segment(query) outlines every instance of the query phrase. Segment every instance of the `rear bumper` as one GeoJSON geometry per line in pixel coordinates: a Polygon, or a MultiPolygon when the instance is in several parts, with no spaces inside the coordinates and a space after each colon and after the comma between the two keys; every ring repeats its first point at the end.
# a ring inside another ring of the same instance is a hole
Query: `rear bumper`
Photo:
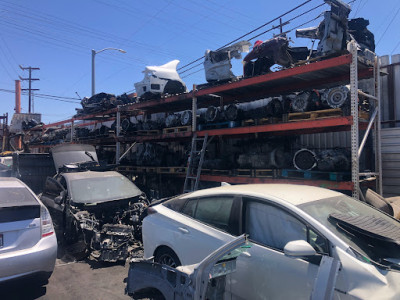
{"type": "Polygon", "coordinates": [[[55,234],[41,239],[34,247],[27,249],[11,252],[0,254],[0,282],[12,279],[29,276],[29,275],[37,273],[51,273],[54,269],[57,252],[57,242],[55,234]]]}

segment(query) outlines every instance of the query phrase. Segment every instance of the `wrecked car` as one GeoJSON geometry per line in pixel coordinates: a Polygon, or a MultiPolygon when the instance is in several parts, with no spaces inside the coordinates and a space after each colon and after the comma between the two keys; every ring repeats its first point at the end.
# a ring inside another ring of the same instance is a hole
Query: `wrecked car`
{"type": "Polygon", "coordinates": [[[289,40],[284,33],[265,41],[256,41],[252,50],[243,60],[244,66],[244,77],[250,77],[265,74],[272,71],[269,69],[276,64],[284,68],[292,67],[295,64],[305,60],[340,54],[346,51],[348,42],[352,41],[356,41],[360,54],[371,61],[373,56],[372,53],[375,49],[374,35],[367,28],[369,21],[362,18],[347,20],[351,10],[350,5],[340,0],[324,0],[327,4],[331,6],[331,10],[324,12],[324,18],[318,26],[308,28],[296,29],[296,38],[308,38],[314,40],[319,40],[318,45],[316,50],[305,47],[293,47],[289,46],[289,40]]]}
{"type": "Polygon", "coordinates": [[[308,47],[289,47],[289,41],[285,35],[281,35],[265,41],[256,41],[251,52],[247,54],[243,60],[244,68],[244,76],[247,77],[261,75],[272,71],[270,69],[273,65],[277,64],[283,67],[290,67],[297,61],[306,59],[309,53],[308,47]]]}
{"type": "Polygon", "coordinates": [[[372,207],[338,192],[316,187],[286,184],[243,185],[227,186],[196,191],[150,206],[143,220],[143,241],[145,258],[154,257],[155,262],[172,266],[184,266],[198,263],[219,247],[243,234],[247,234],[252,247],[236,258],[236,271],[228,275],[225,296],[229,299],[330,299],[330,297],[316,296],[315,287],[330,285],[335,299],[392,299],[398,297],[400,290],[400,222],[372,207]],[[321,282],[327,278],[326,284],[321,282]]]}
{"type": "Polygon", "coordinates": [[[186,92],[186,85],[182,80],[177,72],[176,68],[180,61],[178,60],[173,60],[161,66],[146,66],[145,70],[143,71],[144,75],[144,79],[141,81],[134,84],[137,94],[141,99],[146,100],[150,99],[153,97],[162,95],[167,94],[177,94],[181,93],[186,92]]]}
{"type": "Polygon", "coordinates": [[[186,266],[181,266],[174,268],[154,262],[153,259],[132,259],[129,270],[125,292],[134,299],[141,299],[145,298],[158,299],[185,299],[189,300],[212,299],[223,299],[226,283],[226,276],[236,270],[236,258],[252,246],[243,235],[222,246],[197,264],[186,266]]]}
{"type": "MultiPolygon", "coordinates": [[[[249,257],[251,255],[248,251],[253,245],[244,234],[225,244],[210,254],[199,263],[185,266],[178,266],[174,268],[167,265],[154,262],[154,258],[146,259],[132,258],[130,265],[125,292],[134,299],[169,299],[173,300],[230,299],[229,292],[232,283],[231,278],[231,274],[237,271],[236,264],[239,256],[249,257]]],[[[314,282],[310,299],[315,300],[324,299],[328,300],[333,298],[334,290],[334,286],[331,282],[336,280],[335,276],[339,266],[338,260],[332,259],[327,256],[322,257],[320,266],[318,270],[319,278],[314,282]]],[[[315,255],[315,251],[311,248],[307,248],[307,244],[304,240],[299,240],[288,243],[284,250],[285,256],[292,257],[302,257],[315,255]]],[[[262,298],[269,298],[267,294],[261,294],[261,288],[256,288],[255,293],[259,293],[262,298]]],[[[236,282],[236,284],[241,284],[241,282],[236,282]]]]}
{"type": "Polygon", "coordinates": [[[87,145],[77,145],[71,144],[58,146],[52,149],[53,158],[56,164],[58,172],[55,176],[47,178],[43,192],[40,196],[41,201],[46,205],[52,216],[56,232],[59,238],[69,244],[76,245],[75,251],[81,253],[87,253],[97,260],[110,262],[125,261],[128,257],[136,241],[140,240],[141,229],[140,216],[147,205],[147,200],[142,191],[137,188],[134,183],[120,173],[113,171],[90,171],[89,168],[99,168],[96,153],[93,146],[87,145]]]}
{"type": "Polygon", "coordinates": [[[375,43],[374,36],[367,28],[369,21],[362,18],[347,20],[351,9],[350,5],[340,0],[324,0],[327,4],[331,6],[331,10],[324,12],[324,18],[317,27],[298,29],[296,31],[296,37],[304,38],[308,38],[313,40],[318,39],[319,41],[317,49],[313,54],[314,57],[328,55],[341,52],[347,49],[347,43],[352,40],[354,40],[358,43],[358,47],[364,55],[371,55],[367,52],[375,52],[375,43]]]}
{"type": "Polygon", "coordinates": [[[251,43],[247,41],[240,41],[230,46],[214,51],[206,50],[204,58],[204,63],[205,74],[207,82],[230,80],[235,77],[231,70],[232,66],[231,61],[232,58],[239,59],[241,58],[241,52],[249,52],[249,48],[251,45],[251,43]]]}

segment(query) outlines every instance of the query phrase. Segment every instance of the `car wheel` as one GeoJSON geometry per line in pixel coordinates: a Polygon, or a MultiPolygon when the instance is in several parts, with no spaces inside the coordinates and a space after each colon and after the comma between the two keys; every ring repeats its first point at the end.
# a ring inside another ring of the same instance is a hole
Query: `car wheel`
{"type": "Polygon", "coordinates": [[[167,265],[171,267],[175,268],[181,265],[181,263],[174,251],[169,248],[160,248],[162,249],[158,250],[155,256],[155,262],[162,264],[167,265]]]}

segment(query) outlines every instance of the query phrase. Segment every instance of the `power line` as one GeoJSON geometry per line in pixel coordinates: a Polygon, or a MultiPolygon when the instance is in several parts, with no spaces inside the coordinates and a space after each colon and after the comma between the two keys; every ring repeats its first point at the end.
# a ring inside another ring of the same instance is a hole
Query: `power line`
{"type": "Polygon", "coordinates": [[[399,46],[400,44],[400,39],[399,41],[393,49],[391,53],[389,54],[392,55],[394,53],[399,46]]]}
{"type": "MultiPolygon", "coordinates": [[[[304,15],[309,13],[322,6],[326,4],[324,3],[323,3],[319,5],[311,9],[310,9],[305,12],[294,17],[287,21],[288,23],[304,15]]],[[[315,20],[321,17],[321,14],[316,17],[308,21],[289,30],[284,33],[286,33],[303,26],[314,21],[315,20]]],[[[248,41],[250,41],[258,37],[275,29],[277,28],[273,27],[256,35],[248,39],[248,41]]],[[[203,62],[201,62],[179,73],[180,75],[199,66],[203,64],[203,62]]],[[[199,71],[195,71],[183,77],[184,78],[188,77],[190,75],[198,72],[199,71]]],[[[203,55],[203,57],[196,60],[196,61],[200,61],[199,60],[205,57],[203,55]]]]}
{"type": "Polygon", "coordinates": [[[355,13],[354,14],[354,19],[360,11],[364,8],[368,1],[369,0],[365,0],[364,4],[363,2],[362,4],[362,0],[359,2],[359,5],[355,13]]]}
{"type": "MultiPolygon", "coordinates": [[[[288,30],[283,33],[288,33],[300,27],[302,27],[316,20],[322,16],[322,14],[321,14],[316,17],[308,21],[294,27],[289,30],[288,30]]],[[[325,3],[322,4],[317,6],[304,13],[293,18],[286,22],[292,21],[303,15],[325,4],[325,3]]],[[[276,28],[271,28],[247,40],[252,40],[263,34],[264,34],[276,28]]],[[[181,74],[182,74],[199,66],[203,65],[203,62],[200,62],[202,63],[197,64],[186,70],[180,73],[181,74]]],[[[188,74],[182,77],[183,78],[185,78],[193,74],[195,74],[205,69],[203,68],[188,74]]]]}
{"type": "MultiPolygon", "coordinates": [[[[8,46],[6,41],[1,35],[0,37],[3,42],[3,44],[10,55],[15,64],[15,65],[19,65],[19,64],[15,58],[14,54],[13,53],[8,46]]],[[[19,73],[17,72],[16,72],[17,74],[19,73]]]]}
{"type": "MultiPolygon", "coordinates": [[[[4,42],[1,46],[0,44],[0,49],[3,54],[4,59],[5,59],[9,66],[16,75],[18,76],[18,72],[15,71],[15,69],[9,59],[9,55],[7,55],[7,51],[6,53],[5,48],[3,49],[2,45],[6,46],[6,45],[4,42]]],[[[7,72],[8,74],[8,70],[6,70],[7,72]]]]}
{"type": "MultiPolygon", "coordinates": [[[[220,10],[210,9],[210,7],[203,4],[203,1],[197,2],[196,2],[192,0],[186,0],[188,1],[195,4],[197,9],[197,7],[202,7],[206,9],[206,10],[211,12],[203,16],[206,18],[209,18],[212,13],[216,14],[220,16],[224,16],[229,18],[233,18],[232,17],[229,13],[225,13],[224,10],[226,9],[224,5],[220,6],[221,8],[220,10]]],[[[235,26],[233,26],[230,24],[223,22],[223,24],[235,29],[242,29],[235,26]]],[[[213,21],[216,21],[214,18],[213,21]]]]}
{"type": "MultiPolygon", "coordinates": [[[[123,43],[131,45],[137,48],[139,47],[144,49],[148,52],[151,52],[167,56],[172,56],[176,57],[176,54],[161,48],[155,48],[153,44],[148,44],[119,36],[80,24],[76,24],[64,19],[47,14],[42,11],[38,12],[32,9],[26,10],[25,7],[10,2],[4,1],[2,2],[9,6],[2,9],[6,11],[23,17],[30,21],[34,20],[40,23],[44,24],[44,29],[54,29],[69,33],[84,35],[104,41],[119,44],[123,43]]],[[[156,20],[162,19],[166,22],[170,23],[177,20],[166,19],[159,15],[156,20]]],[[[117,7],[119,6],[97,0],[95,1],[111,7],[117,7]]],[[[126,13],[130,9],[127,7],[123,8],[119,7],[121,11],[126,13]]],[[[136,10],[131,12],[137,18],[139,13],[135,7],[136,10]]],[[[146,14],[146,11],[141,10],[139,15],[146,14]]],[[[182,23],[180,27],[186,24],[182,23]]]]}
{"type": "MultiPolygon", "coordinates": [[[[273,19],[254,29],[244,34],[230,42],[220,47],[215,51],[217,51],[240,40],[245,37],[272,23],[286,15],[298,9],[308,3],[312,1],[313,0],[308,0],[290,10],[273,19]]],[[[199,58],[177,69],[178,71],[199,61],[203,59],[205,57],[203,56],[199,58]]]]}
{"type": "Polygon", "coordinates": [[[393,22],[398,14],[400,10],[400,7],[399,7],[396,12],[395,14],[387,26],[385,30],[376,44],[377,47],[378,45],[386,33],[390,26],[393,22]]]}
{"type": "MultiPolygon", "coordinates": [[[[272,20],[242,36],[236,39],[232,42],[224,45],[225,46],[222,46],[215,51],[217,51],[227,46],[234,42],[235,42],[249,34],[275,21],[285,15],[291,12],[307,3],[310,1],[306,1],[293,9],[272,20]]],[[[314,7],[292,18],[285,22],[285,23],[289,23],[296,19],[309,13],[325,5],[327,3],[321,3],[321,4],[314,7]]],[[[321,17],[321,14],[316,17],[296,27],[289,30],[285,31],[285,33],[291,32],[293,30],[308,24],[312,22],[321,17]]],[[[256,35],[246,40],[250,41],[258,37],[275,29],[277,28],[273,27],[256,35]]],[[[203,55],[202,57],[195,60],[178,69],[179,70],[196,62],[199,61],[205,57],[203,55]]],[[[190,68],[183,71],[178,74],[182,74],[199,66],[203,64],[204,63],[199,63],[190,68]]],[[[185,78],[192,74],[199,72],[201,70],[190,73],[182,78],[185,78]]],[[[353,0],[349,2],[347,3],[350,4],[356,1],[357,0],[353,0]]]]}
{"type": "Polygon", "coordinates": [[[230,11],[241,16],[242,17],[244,17],[254,22],[254,17],[252,16],[247,15],[242,12],[233,9],[227,5],[220,5],[218,4],[220,3],[209,0],[206,0],[206,2],[208,2],[212,4],[213,6],[217,5],[219,8],[230,11]]]}
{"type": "Polygon", "coordinates": [[[133,92],[137,90],[136,89],[132,89],[132,90],[127,91],[121,94],[128,94],[133,92]]]}
{"type": "MultiPolygon", "coordinates": [[[[8,24],[12,25],[22,31],[26,31],[37,34],[31,30],[38,32],[43,38],[50,39],[61,42],[63,48],[65,43],[74,46],[78,46],[85,49],[89,49],[92,47],[86,47],[82,45],[82,43],[75,40],[68,40],[66,34],[63,34],[63,39],[57,38],[61,35],[58,32],[57,37],[53,37],[47,32],[43,32],[42,28],[48,31],[51,29],[61,31],[67,33],[78,34],[81,36],[85,35],[96,39],[113,43],[124,43],[143,48],[148,52],[151,52],[167,56],[175,56],[174,54],[160,49],[154,48],[154,46],[145,44],[96,30],[91,28],[73,24],[58,17],[56,18],[42,12],[39,14],[32,11],[27,12],[23,7],[8,2],[4,2],[10,6],[2,9],[7,12],[7,15],[2,16],[2,22],[6,19],[8,20],[8,24]],[[34,22],[38,22],[41,29],[38,29],[31,25],[25,26],[21,25],[21,20],[16,21],[12,14],[20,16],[30,23],[34,22]],[[16,6],[18,11],[14,11],[16,6]]],[[[142,63],[146,63],[142,59],[130,57],[133,60],[137,60],[142,63]]]]}
{"type": "Polygon", "coordinates": [[[354,7],[355,10],[352,10],[353,14],[354,13],[353,17],[355,17],[358,12],[360,8],[362,3],[363,3],[364,0],[357,0],[357,3],[354,7]],[[355,6],[357,6],[357,10],[356,8],[355,6]]]}
{"type": "Polygon", "coordinates": [[[0,64],[1,64],[11,80],[13,80],[13,77],[6,67],[0,59],[0,64]]]}
{"type": "MultiPolygon", "coordinates": [[[[6,18],[0,19],[0,23],[7,24],[13,27],[19,31],[18,36],[25,35],[30,32],[32,34],[26,37],[36,42],[41,41],[47,45],[53,45],[64,50],[69,50],[79,55],[86,54],[90,46],[85,46],[81,43],[74,43],[69,41],[68,42],[64,35],[63,39],[56,38],[51,36],[47,33],[33,28],[28,26],[23,26],[19,24],[11,22],[14,20],[7,21],[3,20],[6,18]],[[32,35],[36,36],[33,40],[32,35]],[[81,51],[84,50],[85,52],[81,51]]],[[[109,55],[105,57],[101,57],[102,60],[115,61],[121,63],[132,65],[128,60],[117,59],[116,57],[109,55]]],[[[130,59],[140,62],[140,65],[147,62],[141,59],[137,59],[129,56],[130,59]]]]}
{"type": "MultiPolygon", "coordinates": [[[[285,22],[289,23],[294,20],[316,9],[326,4],[324,3],[321,4],[301,14],[294,17],[287,21],[285,22]]],[[[285,33],[291,32],[293,30],[303,26],[321,17],[321,14],[316,17],[304,23],[293,28],[289,30],[285,31],[285,33]]],[[[266,33],[275,29],[277,29],[273,27],[252,37],[248,39],[249,41],[254,39],[266,33]]]]}
{"type": "Polygon", "coordinates": [[[138,25],[134,32],[130,35],[131,38],[139,32],[143,27],[148,25],[150,21],[152,21],[161,13],[169,6],[171,5],[172,1],[171,1],[166,4],[166,5],[161,8],[151,16],[147,19],[139,26],[138,25]]]}
{"type": "MultiPolygon", "coordinates": [[[[208,42],[214,42],[208,38],[210,35],[214,35],[220,38],[222,33],[217,33],[214,31],[210,31],[203,27],[199,27],[195,26],[195,23],[189,25],[183,22],[179,22],[180,18],[172,18],[167,19],[162,17],[162,15],[160,15],[155,19],[164,25],[165,24],[173,24],[180,29],[174,31],[172,38],[180,36],[188,30],[181,30],[184,28],[190,28],[191,32],[185,39],[192,38],[196,35],[196,41],[202,40],[208,42]],[[198,32],[194,35],[193,33],[194,31],[198,32]],[[206,38],[200,35],[206,35],[206,38]]],[[[134,17],[136,19],[142,15],[151,16],[144,11],[140,10],[136,11],[136,7],[134,12],[128,5],[121,6],[119,1],[117,6],[116,3],[109,3],[105,1],[98,0],[94,0],[94,1],[112,8],[134,17]]],[[[167,43],[162,43],[162,45],[155,47],[161,49],[165,49],[167,43]]],[[[165,39],[169,44],[171,40],[171,37],[166,36],[165,39]]],[[[197,12],[192,10],[193,14],[197,12]]],[[[180,52],[179,56],[183,56],[180,52]]],[[[208,15],[204,16],[208,18],[208,15]]],[[[168,29],[172,29],[169,26],[168,29]]],[[[146,5],[149,3],[147,1],[146,5]]],[[[217,19],[213,21],[217,21],[217,19]]]]}
{"type": "MultiPolygon", "coordinates": [[[[185,78],[197,73],[199,73],[199,72],[204,70],[204,68],[202,68],[198,70],[191,73],[187,74],[181,78],[185,78]]],[[[198,66],[197,64],[196,66],[198,66]]]]}
{"type": "Polygon", "coordinates": [[[35,93],[36,98],[38,96],[44,96],[56,98],[65,99],[80,100],[82,99],[70,97],[58,96],[45,94],[35,93]]]}
{"type": "MultiPolygon", "coordinates": [[[[76,103],[74,104],[80,103],[80,99],[77,98],[67,97],[58,96],[45,94],[36,94],[35,92],[35,98],[38,98],[52,100],[58,101],[72,103],[76,103]],[[68,100],[63,100],[65,99],[72,99],[76,101],[68,100]]],[[[12,93],[15,94],[15,92],[14,90],[4,89],[0,89],[0,92],[12,93]]],[[[28,95],[28,93],[23,91],[22,94],[24,95],[28,95]]]]}

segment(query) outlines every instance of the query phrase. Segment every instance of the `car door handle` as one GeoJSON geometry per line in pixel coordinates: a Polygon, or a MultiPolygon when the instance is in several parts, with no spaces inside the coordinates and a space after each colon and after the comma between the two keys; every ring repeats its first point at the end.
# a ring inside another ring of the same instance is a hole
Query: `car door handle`
{"type": "Polygon", "coordinates": [[[189,232],[189,230],[185,228],[181,227],[178,227],[179,231],[184,234],[188,234],[189,232]]]}
{"type": "Polygon", "coordinates": [[[251,257],[251,254],[249,252],[245,251],[246,252],[242,252],[241,255],[241,256],[249,258],[251,257]]]}

